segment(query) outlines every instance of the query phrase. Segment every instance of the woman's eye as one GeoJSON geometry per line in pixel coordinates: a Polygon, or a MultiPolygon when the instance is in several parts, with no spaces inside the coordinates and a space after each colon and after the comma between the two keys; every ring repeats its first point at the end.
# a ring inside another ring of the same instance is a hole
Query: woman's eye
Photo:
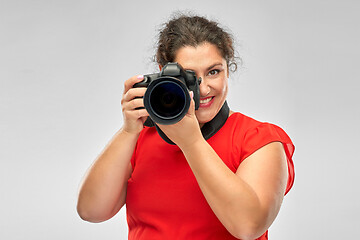
{"type": "Polygon", "coordinates": [[[216,69],[212,70],[207,74],[209,75],[212,76],[210,75],[215,75],[219,73],[220,71],[216,69]]]}

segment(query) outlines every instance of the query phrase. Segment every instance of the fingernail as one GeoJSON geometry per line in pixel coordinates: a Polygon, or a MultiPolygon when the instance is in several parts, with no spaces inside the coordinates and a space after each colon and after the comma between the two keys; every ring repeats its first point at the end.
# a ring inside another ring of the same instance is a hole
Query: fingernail
{"type": "Polygon", "coordinates": [[[143,75],[139,75],[138,74],[137,79],[143,79],[145,77],[143,75]]]}
{"type": "Polygon", "coordinates": [[[190,94],[190,98],[193,99],[194,94],[193,91],[189,91],[191,92],[188,94],[190,94]]]}

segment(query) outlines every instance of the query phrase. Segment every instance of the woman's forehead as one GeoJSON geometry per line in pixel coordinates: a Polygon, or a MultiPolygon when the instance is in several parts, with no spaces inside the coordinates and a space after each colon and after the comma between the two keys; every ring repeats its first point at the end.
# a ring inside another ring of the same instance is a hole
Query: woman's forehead
{"type": "Polygon", "coordinates": [[[209,68],[210,66],[222,64],[226,63],[225,59],[222,56],[220,52],[216,46],[212,44],[208,43],[204,43],[195,47],[191,46],[186,46],[181,48],[176,52],[175,61],[179,63],[182,67],[186,69],[201,68],[209,68]]]}

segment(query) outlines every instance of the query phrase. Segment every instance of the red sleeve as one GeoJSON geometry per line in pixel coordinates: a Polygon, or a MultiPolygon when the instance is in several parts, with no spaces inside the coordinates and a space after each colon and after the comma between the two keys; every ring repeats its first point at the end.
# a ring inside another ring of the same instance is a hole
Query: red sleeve
{"type": "Polygon", "coordinates": [[[244,144],[242,148],[242,152],[240,161],[242,161],[253,153],[257,150],[271,142],[279,141],[283,144],[285,152],[287,157],[288,173],[288,179],[287,186],[285,194],[287,194],[293,185],[295,175],[294,166],[292,158],[295,149],[294,145],[289,137],[284,130],[277,126],[269,123],[262,123],[255,127],[256,128],[251,129],[245,134],[244,139],[244,144]]]}

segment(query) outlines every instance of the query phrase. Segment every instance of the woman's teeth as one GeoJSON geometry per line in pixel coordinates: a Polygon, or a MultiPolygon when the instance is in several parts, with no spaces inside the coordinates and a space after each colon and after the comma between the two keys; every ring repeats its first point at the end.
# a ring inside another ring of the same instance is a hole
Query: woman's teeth
{"type": "Polygon", "coordinates": [[[207,99],[200,100],[200,104],[204,104],[210,102],[212,100],[211,96],[210,98],[205,98],[207,99]]]}

